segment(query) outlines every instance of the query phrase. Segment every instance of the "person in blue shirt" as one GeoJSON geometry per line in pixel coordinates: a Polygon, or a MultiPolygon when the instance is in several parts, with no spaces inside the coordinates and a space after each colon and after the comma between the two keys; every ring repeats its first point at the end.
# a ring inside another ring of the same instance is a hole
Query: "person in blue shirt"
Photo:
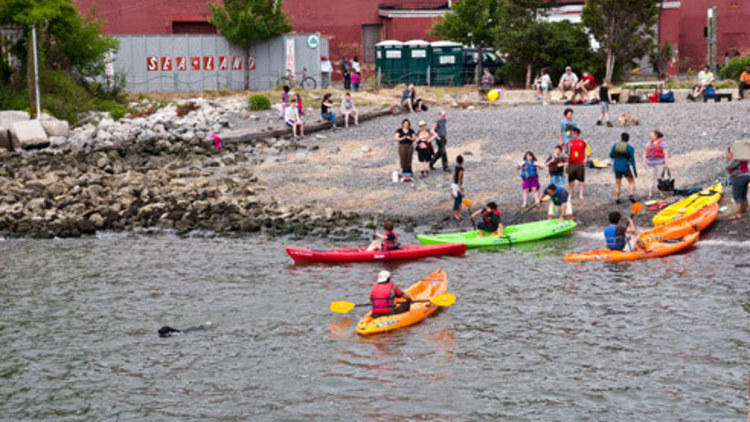
{"type": "Polygon", "coordinates": [[[619,142],[613,145],[609,155],[614,161],[613,170],[615,174],[615,200],[616,204],[620,204],[621,183],[624,176],[627,180],[629,185],[629,200],[633,203],[637,202],[634,197],[635,189],[635,179],[637,175],[636,165],[634,157],[634,149],[632,145],[628,144],[629,138],[629,133],[622,133],[619,142]]]}
{"type": "Polygon", "coordinates": [[[623,225],[622,216],[619,212],[610,212],[608,217],[610,224],[604,230],[604,234],[606,242],[606,247],[611,250],[617,250],[622,251],[629,242],[631,234],[635,233],[636,229],[634,224],[631,218],[628,218],[623,225]]]}
{"type": "Polygon", "coordinates": [[[564,119],[560,120],[558,136],[559,134],[559,145],[563,146],[573,138],[572,128],[578,128],[577,123],[573,119],[573,110],[570,108],[566,108],[564,111],[564,119]]]}
{"type": "Polygon", "coordinates": [[[558,186],[554,184],[550,184],[545,191],[550,198],[550,202],[548,210],[548,218],[550,219],[554,218],[559,206],[560,210],[559,220],[563,221],[566,216],[569,219],[573,219],[573,213],[572,204],[570,200],[570,196],[567,190],[561,186],[558,186]]]}

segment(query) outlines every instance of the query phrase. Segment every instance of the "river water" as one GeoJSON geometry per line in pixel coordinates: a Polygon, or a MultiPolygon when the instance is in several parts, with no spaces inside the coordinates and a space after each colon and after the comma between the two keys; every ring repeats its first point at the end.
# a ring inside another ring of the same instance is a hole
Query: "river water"
{"type": "Polygon", "coordinates": [[[688,253],[663,259],[620,264],[562,262],[565,251],[601,245],[598,235],[579,233],[567,238],[493,251],[470,251],[466,257],[433,259],[392,265],[368,264],[294,266],[282,249],[288,244],[327,247],[326,241],[198,236],[184,239],[172,234],[104,233],[91,238],[55,240],[0,240],[0,419],[95,420],[499,420],[743,420],[747,416],[750,351],[750,265],[750,242],[706,240],[688,253]],[[370,286],[379,270],[388,268],[403,288],[441,267],[446,269],[458,303],[411,328],[363,339],[353,331],[361,310],[342,316],[330,312],[327,305],[335,299],[366,303],[370,286]],[[184,328],[210,321],[213,329],[160,339],[156,330],[163,325],[184,328]]]}

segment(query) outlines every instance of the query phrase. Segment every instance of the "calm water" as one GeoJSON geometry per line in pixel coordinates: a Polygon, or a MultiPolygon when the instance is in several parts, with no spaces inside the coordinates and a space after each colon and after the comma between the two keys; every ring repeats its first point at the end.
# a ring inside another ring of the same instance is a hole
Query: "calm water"
{"type": "Polygon", "coordinates": [[[447,270],[458,303],[416,326],[385,335],[362,339],[354,332],[359,310],[344,318],[327,310],[333,300],[366,301],[370,285],[383,264],[357,264],[338,266],[294,266],[282,249],[286,244],[305,245],[311,241],[273,240],[262,238],[181,238],[168,234],[146,236],[130,233],[66,240],[0,240],[0,419],[131,420],[538,420],[743,420],[747,416],[750,351],[750,268],[734,264],[749,263],[750,242],[703,241],[688,254],[627,264],[566,264],[560,259],[564,251],[602,244],[598,237],[580,233],[565,239],[494,252],[471,251],[465,258],[436,259],[386,266],[403,288],[441,266],[447,270]],[[162,324],[183,328],[210,320],[216,328],[163,340],[155,332],[162,324]]]}

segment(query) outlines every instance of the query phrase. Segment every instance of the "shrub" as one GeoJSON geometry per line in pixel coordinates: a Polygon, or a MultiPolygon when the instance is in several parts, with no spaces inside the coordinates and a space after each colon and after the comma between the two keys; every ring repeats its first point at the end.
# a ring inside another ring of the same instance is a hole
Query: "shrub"
{"type": "Polygon", "coordinates": [[[125,107],[121,104],[115,101],[109,100],[95,100],[96,109],[99,111],[104,111],[109,112],[111,118],[116,121],[121,119],[125,116],[127,112],[125,107]]]}
{"type": "Polygon", "coordinates": [[[720,75],[722,79],[730,79],[737,80],[745,69],[746,65],[750,65],[750,56],[746,57],[736,57],[731,59],[727,64],[722,67],[720,71],[720,75]]]}
{"type": "Polygon", "coordinates": [[[0,110],[24,110],[29,108],[29,99],[25,92],[13,90],[8,86],[0,83],[0,110]]]}
{"type": "Polygon", "coordinates": [[[253,111],[260,110],[266,110],[271,108],[271,102],[267,95],[257,94],[249,97],[248,102],[248,108],[253,111]]]}
{"type": "Polygon", "coordinates": [[[71,125],[75,125],[78,121],[78,113],[94,109],[94,102],[89,92],[76,81],[73,77],[62,71],[49,71],[41,73],[40,77],[43,90],[41,96],[41,103],[42,107],[50,111],[54,116],[69,121],[71,125]]]}

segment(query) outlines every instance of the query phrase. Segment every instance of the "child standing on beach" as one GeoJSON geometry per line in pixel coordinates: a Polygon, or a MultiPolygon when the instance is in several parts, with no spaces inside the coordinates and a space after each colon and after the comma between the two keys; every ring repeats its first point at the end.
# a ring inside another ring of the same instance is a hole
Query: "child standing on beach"
{"type": "Polygon", "coordinates": [[[416,149],[420,166],[420,173],[421,177],[426,177],[430,170],[430,163],[432,158],[433,150],[432,144],[429,140],[433,137],[427,127],[427,123],[423,120],[419,122],[419,130],[417,134],[416,149]]]}
{"type": "Polygon", "coordinates": [[[609,119],[609,109],[610,99],[608,83],[605,81],[603,81],[599,89],[599,97],[601,105],[601,112],[600,119],[595,124],[601,126],[599,125],[605,124],[609,127],[613,126],[609,119]]]}
{"type": "Polygon", "coordinates": [[[454,212],[453,219],[460,221],[461,219],[461,206],[463,198],[463,190],[462,188],[464,171],[463,166],[463,158],[460,154],[456,159],[456,166],[453,175],[453,180],[451,186],[451,194],[454,199],[454,204],[453,208],[454,212]]]}
{"type": "Polygon", "coordinates": [[[527,151],[524,155],[523,161],[517,165],[517,168],[521,170],[522,185],[523,191],[523,200],[522,207],[526,207],[529,192],[532,192],[534,196],[535,202],[538,205],[540,201],[540,197],[538,191],[540,187],[537,169],[542,169],[545,167],[538,163],[535,156],[532,151],[527,151]]]}
{"type": "Polygon", "coordinates": [[[547,158],[544,165],[548,167],[550,178],[550,182],[561,187],[565,184],[564,170],[566,163],[565,157],[562,153],[562,146],[556,145],[553,154],[547,158]]]}

